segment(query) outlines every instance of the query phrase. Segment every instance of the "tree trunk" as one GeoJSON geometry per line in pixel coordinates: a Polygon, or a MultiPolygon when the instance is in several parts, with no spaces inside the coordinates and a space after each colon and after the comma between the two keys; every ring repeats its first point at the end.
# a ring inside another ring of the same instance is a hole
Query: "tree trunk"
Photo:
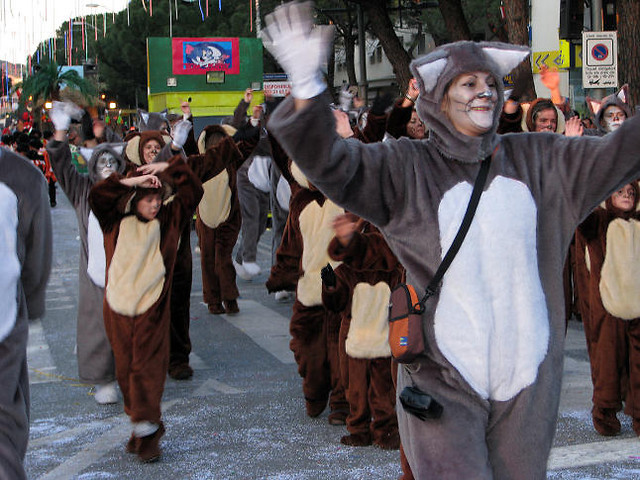
{"type": "MultiPolygon", "coordinates": [[[[504,0],[505,14],[505,18],[509,42],[513,44],[529,46],[528,23],[528,0],[504,0]]],[[[522,101],[535,99],[536,96],[530,59],[526,58],[513,72],[515,86],[514,90],[518,92],[522,101]]]]}
{"type": "Polygon", "coordinates": [[[618,22],[618,56],[620,85],[627,83],[629,86],[629,103],[632,109],[640,103],[640,2],[637,0],[618,0],[617,4],[618,22]]]}
{"type": "Polygon", "coordinates": [[[394,26],[386,10],[386,0],[375,0],[367,1],[359,0],[358,2],[362,7],[367,15],[372,32],[378,39],[385,53],[391,64],[401,91],[406,91],[411,76],[409,65],[412,59],[395,33],[394,26]]]}
{"type": "Polygon", "coordinates": [[[438,5],[444,20],[447,31],[449,34],[451,41],[466,40],[471,40],[471,33],[463,11],[461,0],[439,0],[438,5]]]}
{"type": "Polygon", "coordinates": [[[349,85],[358,85],[357,77],[355,67],[355,53],[356,37],[351,34],[346,34],[344,37],[345,59],[346,68],[348,79],[349,85]]]}

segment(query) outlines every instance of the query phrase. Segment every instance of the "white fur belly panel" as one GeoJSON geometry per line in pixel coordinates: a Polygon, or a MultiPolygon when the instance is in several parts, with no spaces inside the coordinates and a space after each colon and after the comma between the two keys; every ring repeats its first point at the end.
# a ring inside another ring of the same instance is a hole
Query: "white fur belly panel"
{"type": "Polygon", "coordinates": [[[347,354],[355,358],[371,358],[387,357],[391,355],[388,339],[388,308],[391,290],[386,282],[380,282],[375,285],[371,285],[367,283],[358,283],[354,289],[352,301],[351,316],[352,316],[349,330],[345,345],[347,354]]]}
{"type": "Polygon", "coordinates": [[[111,308],[117,313],[128,316],[135,316],[145,313],[159,298],[163,288],[165,279],[165,268],[160,249],[160,225],[157,219],[149,222],[141,222],[134,216],[128,216],[122,220],[115,250],[109,269],[106,290],[106,298],[111,308]]]}
{"type": "Polygon", "coordinates": [[[229,186],[229,175],[225,168],[217,175],[203,184],[204,193],[199,205],[198,210],[201,219],[206,226],[213,229],[228,219],[231,209],[231,204],[232,192],[229,186]]]}
{"type": "Polygon", "coordinates": [[[18,303],[18,284],[21,273],[21,267],[17,252],[18,200],[14,192],[4,184],[0,182],[0,259],[3,259],[0,263],[0,341],[4,340],[15,327],[18,303]]]}
{"type": "MultiPolygon", "coordinates": [[[[501,401],[509,400],[535,381],[539,366],[546,356],[549,334],[549,319],[537,262],[537,208],[529,190],[522,182],[497,176],[482,196],[475,216],[463,245],[444,277],[441,293],[434,317],[436,340],[441,351],[481,397],[501,401]]],[[[439,207],[440,235],[443,255],[451,244],[463,217],[473,188],[469,183],[459,183],[445,194],[439,207]]]]}
{"type": "Polygon", "coordinates": [[[104,288],[105,284],[106,270],[106,259],[104,247],[104,239],[102,230],[97,219],[91,210],[88,217],[87,238],[87,244],[88,248],[87,257],[87,272],[91,280],[99,287],[104,288]]]}
{"type": "Polygon", "coordinates": [[[304,306],[314,306],[322,304],[322,287],[320,271],[329,262],[334,269],[340,263],[330,259],[327,250],[330,242],[334,235],[332,224],[333,219],[338,215],[344,213],[344,209],[326,199],[322,207],[314,200],[304,208],[299,217],[299,222],[303,243],[302,268],[304,272],[297,285],[297,298],[304,306]]]}
{"type": "Polygon", "coordinates": [[[609,223],[606,236],[606,251],[601,273],[601,279],[599,287],[603,305],[610,314],[623,319],[630,320],[640,317],[640,271],[637,266],[640,255],[640,222],[634,220],[626,221],[619,218],[609,223]]]}

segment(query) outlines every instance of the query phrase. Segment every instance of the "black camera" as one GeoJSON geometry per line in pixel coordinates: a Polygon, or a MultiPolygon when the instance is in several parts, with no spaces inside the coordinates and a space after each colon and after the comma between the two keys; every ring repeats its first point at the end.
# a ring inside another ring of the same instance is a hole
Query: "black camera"
{"type": "Polygon", "coordinates": [[[399,397],[403,408],[409,413],[424,421],[428,419],[438,419],[441,415],[443,411],[443,406],[439,403],[428,394],[420,390],[414,386],[408,386],[404,388],[399,397]]]}

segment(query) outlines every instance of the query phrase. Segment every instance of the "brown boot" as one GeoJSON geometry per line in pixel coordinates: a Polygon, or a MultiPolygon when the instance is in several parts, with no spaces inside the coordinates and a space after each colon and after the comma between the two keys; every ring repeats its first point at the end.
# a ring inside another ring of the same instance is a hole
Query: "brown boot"
{"type": "Polygon", "coordinates": [[[239,313],[239,309],[237,301],[234,299],[232,300],[225,300],[224,303],[225,309],[227,314],[234,314],[239,313]]]}
{"type": "Polygon", "coordinates": [[[398,450],[400,447],[400,439],[398,431],[396,431],[379,436],[379,438],[375,438],[373,442],[376,446],[384,450],[398,450]]]}
{"type": "Polygon", "coordinates": [[[355,433],[341,437],[340,442],[345,445],[358,447],[361,446],[368,446],[372,443],[370,434],[366,433],[355,433]]]}
{"type": "Polygon", "coordinates": [[[307,415],[312,418],[318,417],[325,409],[327,404],[327,400],[311,400],[305,399],[305,403],[307,415]]]}
{"type": "Polygon", "coordinates": [[[221,302],[217,303],[213,303],[208,305],[208,309],[210,314],[218,315],[226,313],[225,309],[222,304],[221,302]]]}
{"type": "Polygon", "coordinates": [[[126,445],[126,452],[129,453],[138,453],[140,442],[140,441],[139,437],[136,437],[132,432],[131,436],[126,445]]]}
{"type": "Polygon", "coordinates": [[[165,431],[164,425],[161,421],[159,427],[153,434],[139,438],[139,448],[137,452],[139,459],[144,463],[150,463],[158,461],[161,455],[161,451],[159,446],[159,442],[165,431]]]}
{"type": "Polygon", "coordinates": [[[617,418],[615,409],[598,407],[594,406],[592,410],[592,419],[595,430],[600,434],[604,436],[614,436],[621,432],[621,426],[620,422],[617,418]]]}
{"type": "Polygon", "coordinates": [[[169,366],[168,373],[170,377],[176,380],[185,380],[190,379],[193,375],[193,369],[186,363],[180,363],[182,364],[171,365],[169,366]]]}

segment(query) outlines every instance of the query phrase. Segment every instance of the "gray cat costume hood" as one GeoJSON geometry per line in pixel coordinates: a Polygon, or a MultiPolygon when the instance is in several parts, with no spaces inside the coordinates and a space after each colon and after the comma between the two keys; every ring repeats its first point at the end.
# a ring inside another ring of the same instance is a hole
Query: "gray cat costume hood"
{"type": "Polygon", "coordinates": [[[328,95],[320,94],[297,110],[293,98],[287,98],[271,117],[269,129],[313,184],[335,203],[378,226],[390,247],[407,270],[408,281],[421,290],[427,285],[459,227],[479,168],[478,161],[492,153],[490,172],[468,235],[442,282],[440,293],[428,300],[423,318],[425,353],[414,363],[398,370],[398,393],[411,384],[428,393],[445,408],[441,418],[424,422],[397,406],[403,447],[416,478],[431,478],[436,471],[440,479],[479,478],[544,478],[555,429],[560,395],[565,327],[562,273],[566,253],[575,228],[588,213],[620,186],[640,177],[640,118],[630,118],[614,133],[601,138],[590,137],[570,138],[550,133],[495,135],[502,89],[500,80],[493,130],[477,138],[459,134],[441,110],[441,102],[451,81],[462,72],[490,71],[498,80],[527,56],[526,47],[501,44],[463,42],[444,46],[413,62],[411,68],[419,79],[420,95],[416,105],[420,116],[433,130],[429,140],[398,139],[382,143],[368,144],[338,137],[328,95]]]}
{"type": "Polygon", "coordinates": [[[126,144],[124,143],[103,143],[94,148],[80,148],[83,157],[88,158],[87,164],[89,177],[94,184],[101,180],[96,170],[97,162],[100,157],[104,154],[110,154],[116,162],[116,167],[114,170],[122,175],[125,170],[125,161],[122,155],[126,144]]]}
{"type": "Polygon", "coordinates": [[[617,106],[625,112],[627,119],[631,118],[632,114],[633,114],[628,104],[619,96],[626,93],[624,86],[618,93],[612,94],[602,99],[600,107],[595,116],[594,122],[596,125],[599,135],[604,135],[609,133],[602,125],[603,116],[606,109],[611,106],[617,106]]]}
{"type": "Polygon", "coordinates": [[[529,54],[529,48],[500,43],[462,41],[443,46],[412,62],[410,68],[419,85],[420,94],[416,103],[417,113],[430,129],[430,135],[437,147],[445,156],[467,162],[475,162],[483,159],[493,151],[496,145],[496,133],[503,104],[504,89],[502,79],[507,74],[529,54]],[[494,77],[498,94],[498,99],[494,112],[494,121],[491,130],[479,137],[461,137],[441,108],[444,96],[452,81],[461,74],[474,71],[489,72],[494,77]]]}

